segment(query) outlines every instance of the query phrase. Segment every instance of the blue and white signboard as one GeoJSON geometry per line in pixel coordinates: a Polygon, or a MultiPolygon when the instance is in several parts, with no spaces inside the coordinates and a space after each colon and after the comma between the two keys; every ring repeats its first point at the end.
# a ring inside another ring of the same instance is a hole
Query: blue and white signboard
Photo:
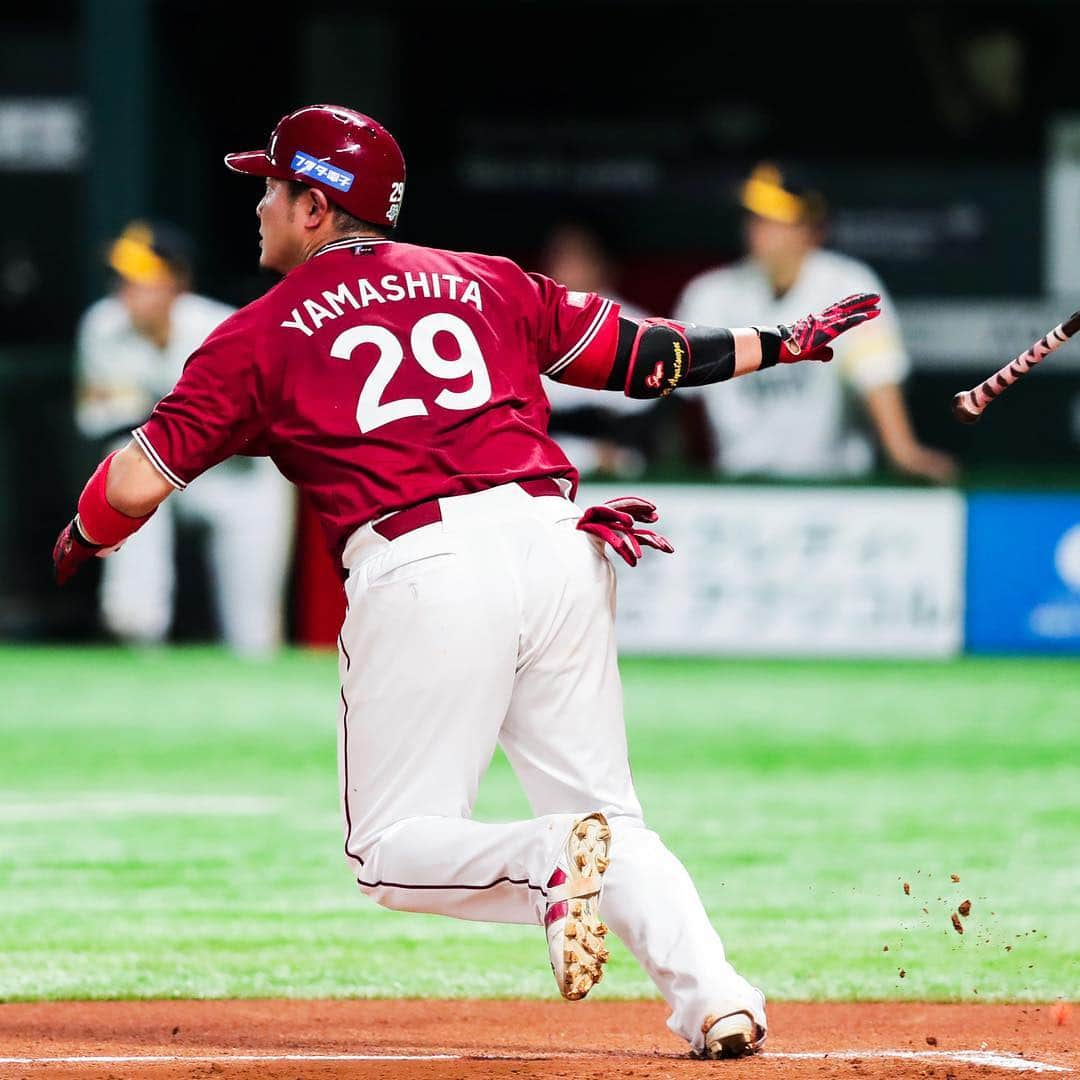
{"type": "MultiPolygon", "coordinates": [[[[630,490],[655,501],[660,509],[659,531],[670,538],[678,553],[672,558],[650,551],[633,571],[612,557],[619,574],[618,633],[623,648],[642,653],[817,656],[948,657],[961,651],[963,627],[964,500],[958,492],[879,489],[809,489],[703,486],[656,486],[632,484],[630,490]]],[[[626,492],[625,488],[588,484],[577,498],[582,507],[626,492]]]]}
{"type": "Polygon", "coordinates": [[[1080,495],[985,495],[970,495],[968,507],[967,612],[967,650],[974,652],[1031,652],[1080,653],[1080,495]]]}

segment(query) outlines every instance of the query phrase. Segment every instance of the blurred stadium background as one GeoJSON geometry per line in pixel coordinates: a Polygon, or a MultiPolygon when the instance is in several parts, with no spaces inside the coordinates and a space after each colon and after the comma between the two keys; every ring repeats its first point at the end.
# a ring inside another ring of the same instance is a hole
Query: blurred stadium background
{"type": "MultiPolygon", "coordinates": [[[[895,297],[913,367],[905,389],[920,437],[959,456],[965,491],[1076,489],[1080,424],[1080,349],[1065,349],[971,432],[954,425],[946,407],[953,393],[1013,356],[1077,305],[1080,268],[1080,86],[1045,50],[1068,33],[1076,14],[1072,3],[910,5],[625,3],[444,5],[312,3],[301,20],[270,17],[264,7],[138,0],[48,1],[4,14],[0,74],[0,187],[11,210],[0,243],[0,468],[0,637],[22,640],[83,639],[98,634],[93,574],[62,595],[51,589],[46,553],[99,449],[77,436],[73,418],[74,331],[79,314],[107,289],[106,246],[133,217],[165,218],[184,228],[197,242],[196,289],[239,305],[271,284],[256,271],[256,187],[227,173],[220,159],[228,149],[258,145],[278,117],[299,102],[330,99],[363,107],[397,132],[409,162],[409,194],[400,234],[407,240],[508,254],[535,268],[553,226],[568,219],[590,221],[612,249],[618,293],[648,311],[669,313],[688,278],[740,254],[739,182],[758,159],[779,158],[809,168],[833,207],[828,245],[871,263],[895,297]]],[[[1045,522],[1042,508],[1021,517],[1039,537],[1010,533],[1035,584],[1013,581],[1006,612],[1001,582],[991,607],[1014,624],[999,646],[1076,650],[1080,645],[1077,555],[1066,558],[1066,581],[1051,563],[1063,522],[1045,522]],[[1039,634],[1021,623],[1046,603],[1055,606],[1039,634]]],[[[703,478],[709,451],[695,408],[675,402],[650,424],[648,464],[662,479],[703,478]]],[[[182,559],[177,635],[202,638],[213,630],[200,559],[182,559]]],[[[297,593],[293,572],[292,637],[326,639],[325,617],[297,593]]],[[[317,542],[304,534],[296,556],[300,582],[317,542]]],[[[987,502],[977,508],[996,531],[1009,507],[987,502]]],[[[898,482],[881,469],[873,481],[898,482]]]]}
{"type": "MultiPolygon", "coordinates": [[[[302,102],[341,101],[381,119],[401,141],[410,171],[400,235],[411,242],[505,254],[537,269],[554,227],[586,221],[605,241],[618,293],[640,308],[667,315],[690,277],[741,254],[738,186],[757,161],[779,158],[811,173],[832,206],[828,246],[871,263],[893,294],[913,368],[904,388],[918,436],[959,459],[960,482],[933,488],[879,466],[860,483],[736,481],[714,473],[700,406],[672,400],[628,439],[645,472],[617,489],[655,495],[680,556],[622,576],[621,612],[635,768],[656,820],[701,882],[738,963],[784,996],[1052,996],[1073,989],[1080,952],[1080,778],[1076,740],[1080,690],[1080,345],[1066,346],[970,430],[953,423],[949,401],[1080,306],[1080,84],[1059,46],[1075,36],[1077,8],[1067,0],[1002,3],[524,3],[310,2],[302,8],[189,0],[41,0],[0,15],[0,577],[1,862],[9,969],[0,996],[218,993],[549,992],[523,970],[536,942],[509,928],[491,941],[521,942],[521,977],[483,985],[469,981],[479,928],[424,930],[424,978],[374,972],[361,986],[345,955],[359,933],[380,934],[408,959],[416,923],[353,901],[334,843],[333,660],[291,652],[256,670],[216,651],[189,648],[146,655],[102,647],[97,568],[61,593],[52,586],[48,552],[100,450],[75,429],[75,331],[80,314],[109,287],[104,251],[132,218],[168,219],[196,240],[196,291],[239,306],[273,283],[257,271],[256,185],[226,173],[223,154],[260,145],[277,118],[302,102]],[[896,882],[919,869],[941,875],[972,866],[1001,920],[982,954],[915,917],[908,946],[934,976],[897,983],[895,956],[878,957],[904,918],[896,882]],[[254,873],[267,868],[281,901],[253,900],[254,873]],[[328,957],[324,981],[300,978],[312,946],[328,957]],[[78,821],[86,844],[74,863],[58,859],[78,821]],[[1002,948],[1038,927],[1022,963],[1002,948]],[[733,804],[744,816],[700,842],[706,824],[730,819],[733,804]],[[984,659],[979,654],[1054,654],[1056,659],[984,659]],[[219,960],[201,964],[194,941],[209,942],[219,960]],[[691,639],[708,658],[677,661],[691,639]],[[49,968],[58,939],[68,959],[49,968]]],[[[287,639],[297,647],[332,644],[340,593],[302,513],[287,582],[287,639]]],[[[216,638],[207,567],[192,532],[182,535],[174,641],[216,638]]],[[[523,811],[500,761],[482,809],[497,816],[523,811]]]]}

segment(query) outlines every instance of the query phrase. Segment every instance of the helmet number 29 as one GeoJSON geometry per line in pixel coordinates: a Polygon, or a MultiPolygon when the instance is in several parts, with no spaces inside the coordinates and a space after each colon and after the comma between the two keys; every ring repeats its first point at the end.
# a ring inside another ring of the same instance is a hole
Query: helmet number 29
{"type": "MultiPolygon", "coordinates": [[[[469,325],[457,316],[447,313],[436,313],[422,317],[414,326],[410,335],[410,351],[423,370],[441,380],[454,383],[471,375],[471,384],[464,390],[442,389],[435,398],[434,404],[448,410],[463,411],[485,404],[491,397],[490,377],[478,342],[469,325]],[[459,356],[451,359],[439,354],[435,338],[441,333],[449,334],[455,339],[459,356]]],[[[402,398],[384,402],[381,397],[404,359],[404,348],[396,335],[384,327],[369,325],[350,328],[336,338],[329,351],[336,359],[351,360],[353,352],[361,345],[370,344],[378,348],[379,354],[373,370],[363,386],[357,403],[356,418],[361,431],[367,433],[394,421],[408,417],[428,415],[428,408],[420,398],[402,398]]]]}

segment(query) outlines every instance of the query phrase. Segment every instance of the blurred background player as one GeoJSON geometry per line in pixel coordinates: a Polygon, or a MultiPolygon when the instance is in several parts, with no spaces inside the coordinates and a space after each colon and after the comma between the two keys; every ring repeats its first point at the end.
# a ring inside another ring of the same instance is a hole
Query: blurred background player
{"type": "Polygon", "coordinates": [[[785,478],[852,478],[868,476],[875,466],[875,440],[890,466],[901,473],[938,483],[950,483],[958,477],[956,463],[947,455],[923,445],[915,434],[900,387],[910,368],[893,305],[875,272],[863,262],[824,248],[827,204],[821,194],[770,164],[760,164],[742,186],[740,201],[745,212],[746,257],[733,265],[703,273],[689,282],[678,303],[675,318],[688,322],[722,325],[736,314],[762,324],[791,320],[801,311],[821,306],[832,296],[867,290],[882,295],[882,317],[859,335],[841,340],[829,365],[786,365],[761,379],[736,381],[721,394],[703,396],[723,472],[733,476],[755,475],[785,478]]]}
{"type": "MultiPolygon", "coordinates": [[[[279,645],[282,633],[283,586],[291,544],[293,495],[290,487],[268,460],[237,457],[192,485],[187,498],[169,503],[103,567],[100,600],[102,618],[108,630],[121,639],[140,644],[158,644],[166,638],[172,623],[176,577],[176,528],[178,519],[206,526],[211,550],[208,564],[215,589],[217,613],[226,642],[237,652],[248,655],[268,654],[279,645]]],[[[133,222],[109,248],[107,262],[117,279],[113,292],[92,305],[81,318],[77,336],[78,383],[76,420],[81,433],[107,452],[127,443],[132,428],[147,420],[155,404],[176,382],[188,357],[234,309],[215,300],[191,292],[192,246],[184,233],[165,223],[133,222]]]]}
{"type": "MultiPolygon", "coordinates": [[[[603,402],[598,405],[596,392],[545,379],[545,388],[552,410],[549,431],[581,473],[598,473],[621,477],[639,476],[646,465],[646,447],[650,425],[648,417],[657,407],[655,401],[634,399],[620,395],[603,395],[603,402]]],[[[621,297],[616,287],[617,273],[607,244],[595,225],[577,221],[566,221],[555,226],[547,239],[541,259],[541,272],[574,292],[599,294],[615,300],[627,318],[644,318],[646,313],[621,297]]]]}

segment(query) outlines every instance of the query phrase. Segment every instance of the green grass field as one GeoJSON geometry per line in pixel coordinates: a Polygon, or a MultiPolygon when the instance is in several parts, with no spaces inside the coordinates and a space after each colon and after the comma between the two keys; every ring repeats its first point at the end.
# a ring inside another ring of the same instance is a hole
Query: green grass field
{"type": "MultiPolygon", "coordinates": [[[[648,818],[689,867],[736,964],[773,998],[1030,1000],[1079,995],[1080,942],[1080,663],[986,659],[943,664],[629,660],[623,664],[634,771],[648,818]],[[974,904],[963,938],[953,931],[948,914],[965,897],[974,904]]],[[[357,892],[341,854],[335,767],[336,665],[333,656],[293,652],[261,667],[206,648],[151,653],[7,648],[0,655],[0,999],[215,996],[555,996],[540,929],[483,925],[382,911],[357,892]]],[[[498,758],[482,789],[478,817],[506,820],[528,812],[505,760],[498,758]]],[[[598,997],[646,997],[653,990],[628,954],[617,946],[598,997]]]]}

